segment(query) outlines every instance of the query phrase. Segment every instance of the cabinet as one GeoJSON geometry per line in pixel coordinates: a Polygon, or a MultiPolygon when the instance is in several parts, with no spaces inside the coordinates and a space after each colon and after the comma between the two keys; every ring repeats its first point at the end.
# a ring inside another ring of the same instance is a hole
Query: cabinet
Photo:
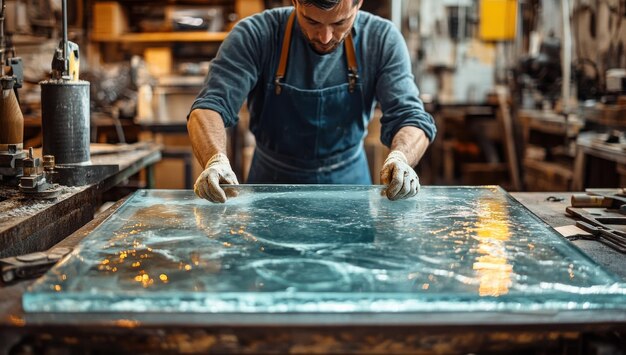
{"type": "Polygon", "coordinates": [[[518,115],[523,128],[524,153],[523,164],[525,188],[529,191],[571,191],[574,177],[573,170],[574,160],[573,143],[584,125],[577,117],[572,116],[566,121],[564,116],[548,111],[526,110],[520,110],[518,115]]]}

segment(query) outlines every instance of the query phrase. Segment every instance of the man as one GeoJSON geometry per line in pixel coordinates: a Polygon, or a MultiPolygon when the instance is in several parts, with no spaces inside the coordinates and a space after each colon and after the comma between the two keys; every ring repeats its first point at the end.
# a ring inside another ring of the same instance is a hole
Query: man
{"type": "Polygon", "coordinates": [[[236,25],[222,45],[210,68],[205,87],[192,106],[188,122],[188,129],[195,154],[205,169],[196,182],[194,189],[198,196],[214,202],[226,202],[227,196],[219,184],[239,184],[226,156],[226,128],[237,124],[239,109],[247,96],[250,115],[250,128],[256,139],[256,148],[247,183],[365,184],[371,184],[363,143],[371,113],[377,100],[383,110],[381,141],[392,149],[380,173],[388,199],[395,200],[412,197],[419,191],[419,180],[414,168],[435,136],[436,130],[432,117],[424,111],[411,70],[410,59],[402,36],[390,22],[359,10],[364,0],[293,0],[293,7],[269,10],[245,19],[236,25]]]}

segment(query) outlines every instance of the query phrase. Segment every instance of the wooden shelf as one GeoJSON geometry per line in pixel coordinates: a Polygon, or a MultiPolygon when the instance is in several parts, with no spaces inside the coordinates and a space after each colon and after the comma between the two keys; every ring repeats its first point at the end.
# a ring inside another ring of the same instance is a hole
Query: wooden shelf
{"type": "Polygon", "coordinates": [[[102,42],[139,43],[144,42],[220,42],[224,40],[228,34],[228,32],[197,32],[161,32],[139,33],[130,33],[119,35],[111,35],[93,34],[91,37],[91,41],[102,42]]]}

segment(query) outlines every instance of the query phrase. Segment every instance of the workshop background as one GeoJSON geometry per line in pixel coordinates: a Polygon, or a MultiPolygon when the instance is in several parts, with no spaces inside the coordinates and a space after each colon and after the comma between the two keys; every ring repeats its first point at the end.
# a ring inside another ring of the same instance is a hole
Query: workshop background
{"type": "MultiPolygon", "coordinates": [[[[620,187],[626,185],[626,147],[623,129],[626,125],[626,2],[622,0],[444,0],[364,1],[364,9],[393,21],[402,30],[412,58],[415,78],[428,111],[436,118],[439,134],[417,169],[423,185],[470,185],[499,184],[509,191],[569,191],[592,187],[620,187]]],[[[73,0],[68,2],[69,39],[81,47],[81,79],[91,81],[91,142],[126,143],[153,141],[163,145],[162,160],[155,166],[154,188],[191,188],[201,169],[192,153],[185,126],[187,114],[222,40],[238,20],[268,8],[289,5],[291,1],[225,0],[148,1],[130,0],[111,1],[73,0]]],[[[36,147],[42,144],[39,81],[48,78],[51,56],[60,39],[61,0],[7,0],[5,36],[24,63],[24,87],[19,94],[25,119],[25,147],[36,147]]],[[[229,156],[240,181],[245,181],[254,148],[254,139],[247,127],[247,114],[244,105],[239,126],[229,131],[229,156]]],[[[379,182],[378,172],[387,152],[378,139],[380,113],[376,110],[366,143],[373,181],[379,182]]],[[[146,186],[144,173],[128,182],[129,188],[146,186]]]]}
{"type": "MultiPolygon", "coordinates": [[[[1,86],[0,111],[0,354],[167,353],[359,353],[414,353],[539,354],[623,354],[626,347],[626,135],[626,0],[364,0],[364,9],[391,20],[404,35],[426,110],[434,116],[439,133],[417,168],[424,190],[415,198],[391,203],[379,194],[380,187],[240,186],[239,204],[217,205],[195,197],[190,189],[202,169],[193,155],[185,120],[221,43],[239,20],[269,8],[290,5],[292,0],[0,0],[4,6],[0,21],[1,86]],[[336,293],[349,297],[328,316],[328,309],[290,300],[314,290],[336,305],[336,293]],[[219,311],[206,295],[229,302],[243,289],[244,309],[219,311]],[[250,291],[269,307],[251,315],[250,291]],[[404,314],[396,306],[416,304],[426,311],[406,308],[404,314]],[[389,304],[387,290],[401,302],[389,304]],[[290,317],[295,309],[310,317],[290,317]],[[279,309],[276,319],[266,309],[279,309]],[[57,267],[40,277],[59,260],[57,267]]],[[[228,155],[240,182],[245,182],[255,145],[244,104],[238,126],[228,130],[228,155]]],[[[365,145],[373,181],[379,184],[379,172],[389,150],[380,143],[380,109],[375,110],[365,145]]]]}

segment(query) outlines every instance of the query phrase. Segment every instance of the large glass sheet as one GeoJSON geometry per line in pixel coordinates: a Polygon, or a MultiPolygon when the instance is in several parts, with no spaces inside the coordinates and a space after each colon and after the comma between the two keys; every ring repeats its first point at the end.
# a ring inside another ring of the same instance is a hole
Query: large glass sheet
{"type": "Polygon", "coordinates": [[[215,204],[196,198],[192,191],[143,190],[137,192],[116,212],[82,241],[69,257],[51,270],[24,295],[23,306],[26,311],[47,312],[162,312],[259,313],[311,312],[315,313],[500,311],[523,312],[626,308],[623,284],[592,261],[498,187],[468,187],[424,188],[415,199],[392,202],[381,196],[381,186],[285,186],[243,185],[235,188],[239,195],[224,204],[215,204]]]}

